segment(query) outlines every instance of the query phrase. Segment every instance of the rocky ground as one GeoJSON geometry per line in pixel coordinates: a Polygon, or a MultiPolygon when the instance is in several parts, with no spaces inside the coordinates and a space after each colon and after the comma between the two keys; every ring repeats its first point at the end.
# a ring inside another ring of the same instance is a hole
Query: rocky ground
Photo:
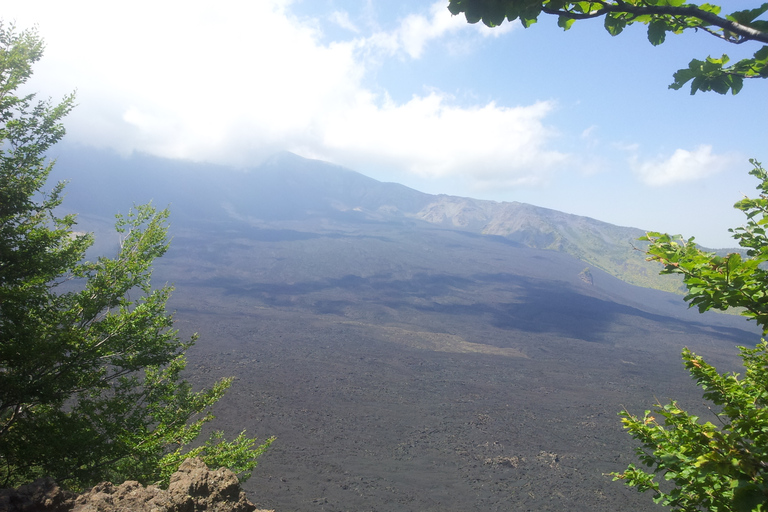
{"type": "Polygon", "coordinates": [[[63,490],[51,479],[42,479],[19,488],[0,491],[0,510],[7,512],[128,512],[271,512],[257,509],[246,497],[236,476],[226,468],[210,470],[199,458],[186,460],[172,477],[167,491],[155,486],[145,487],[134,481],[127,481],[119,485],[104,482],[79,495],[63,490]]]}

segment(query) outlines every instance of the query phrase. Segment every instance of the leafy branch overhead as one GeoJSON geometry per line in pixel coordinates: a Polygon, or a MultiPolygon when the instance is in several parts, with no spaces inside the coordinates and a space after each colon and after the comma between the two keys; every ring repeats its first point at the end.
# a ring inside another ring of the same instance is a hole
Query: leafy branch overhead
{"type": "Polygon", "coordinates": [[[647,25],[648,39],[655,46],[664,42],[668,33],[679,34],[687,30],[701,31],[731,44],[762,43],[751,58],[745,58],[732,63],[726,53],[719,57],[708,56],[702,60],[693,58],[688,66],[674,73],[674,81],[669,88],[679,89],[690,82],[691,94],[701,91],[714,91],[723,95],[729,91],[736,95],[742,88],[745,78],[768,78],[768,21],[759,18],[768,11],[768,2],[755,8],[736,11],[724,15],[720,6],[709,4],[698,5],[677,0],[619,0],[607,1],[529,0],[449,0],[448,8],[453,15],[463,13],[469,23],[481,22],[490,27],[495,27],[507,20],[511,22],[519,19],[523,26],[527,28],[536,23],[541,14],[558,16],[558,25],[567,31],[576,21],[603,17],[605,29],[613,36],[620,34],[627,26],[637,23],[647,25]]]}

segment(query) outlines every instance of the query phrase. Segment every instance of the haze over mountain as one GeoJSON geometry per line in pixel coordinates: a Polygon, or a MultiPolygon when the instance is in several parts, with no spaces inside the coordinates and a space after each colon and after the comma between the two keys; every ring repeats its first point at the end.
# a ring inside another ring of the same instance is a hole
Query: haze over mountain
{"type": "Polygon", "coordinates": [[[117,238],[109,230],[113,213],[149,200],[172,209],[172,249],[155,265],[155,279],[177,286],[170,304],[182,334],[201,333],[190,355],[190,379],[205,384],[219,376],[233,375],[238,379],[216,414],[230,434],[241,430],[279,437],[245,487],[259,505],[280,510],[657,510],[649,498],[627,490],[604,475],[634,461],[633,446],[615,414],[624,408],[637,413],[670,396],[707,418],[701,395],[680,364],[680,350],[687,345],[724,371],[738,368],[735,345],[757,343],[760,334],[741,317],[691,312],[678,295],[628,284],[603,270],[634,276],[652,275],[630,243],[643,232],[519,203],[500,203],[422,193],[397,184],[380,182],[329,164],[282,153],[248,172],[135,155],[124,159],[107,152],[61,147],[53,178],[70,180],[65,208],[80,213],[81,227],[98,233],[94,253],[112,251],[117,238]]]}
{"type": "Polygon", "coordinates": [[[79,212],[108,216],[114,215],[114,206],[152,201],[159,206],[171,205],[175,222],[186,223],[242,221],[254,226],[265,226],[267,222],[286,222],[321,218],[338,223],[425,221],[441,227],[479,234],[501,236],[529,247],[565,252],[630,283],[672,291],[680,291],[680,281],[668,276],[658,277],[658,266],[646,263],[637,238],[645,233],[641,229],[621,227],[592,219],[516,202],[498,202],[453,196],[425,194],[395,183],[383,183],[346,169],[319,161],[308,160],[289,153],[278,154],[257,168],[249,171],[239,171],[211,165],[185,163],[139,155],[126,159],[117,158],[111,152],[83,151],[65,151],[58,173],[73,182],[68,189],[70,205],[83,203],[89,210],[79,212]],[[69,166],[67,154],[72,154],[78,165],[69,166]]]}

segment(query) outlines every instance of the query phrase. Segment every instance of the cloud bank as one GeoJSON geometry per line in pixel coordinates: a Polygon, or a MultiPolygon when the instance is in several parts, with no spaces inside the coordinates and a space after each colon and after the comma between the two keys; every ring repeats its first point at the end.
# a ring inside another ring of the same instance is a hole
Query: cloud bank
{"type": "Polygon", "coordinates": [[[364,85],[369,74],[375,72],[383,58],[420,59],[429,46],[449,37],[504,34],[450,15],[443,2],[436,2],[423,13],[404,16],[389,30],[364,30],[346,12],[336,11],[326,18],[346,30],[349,38],[326,41],[319,20],[294,17],[289,1],[264,0],[212,6],[210,2],[134,2],[127,4],[104,2],[14,2],[6,9],[22,28],[36,23],[47,44],[46,55],[30,85],[34,88],[45,83],[43,93],[57,97],[76,88],[79,106],[67,121],[69,141],[114,148],[123,153],[138,151],[155,155],[248,167],[278,151],[286,150],[364,169],[364,161],[370,160],[425,177],[458,176],[485,184],[535,182],[567,157],[552,146],[558,134],[547,123],[556,105],[548,101],[508,108],[491,103],[465,106],[443,91],[429,89],[405,102],[396,103],[383,91],[372,91],[364,85]]]}

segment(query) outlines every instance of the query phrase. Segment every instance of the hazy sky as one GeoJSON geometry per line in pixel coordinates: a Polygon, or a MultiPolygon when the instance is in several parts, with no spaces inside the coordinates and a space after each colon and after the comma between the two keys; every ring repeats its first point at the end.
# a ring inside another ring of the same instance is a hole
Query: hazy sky
{"type": "MultiPolygon", "coordinates": [[[[21,28],[37,25],[48,46],[29,87],[55,99],[76,88],[78,107],[67,120],[67,141],[114,149],[126,155],[135,150],[165,157],[213,162],[247,168],[282,150],[339,164],[383,181],[395,181],[426,192],[530,203],[623,225],[693,235],[706,246],[730,246],[727,228],[742,223],[743,217],[730,206],[745,194],[754,194],[755,180],[748,175],[750,156],[768,164],[768,80],[749,81],[737,97],[669,90],[673,72],[695,58],[727,53],[734,59],[755,51],[758,46],[731,47],[703,33],[669,37],[665,44],[655,48],[646,41],[644,26],[633,26],[617,37],[608,36],[599,20],[579,23],[564,33],[549,16],[527,30],[513,23],[492,30],[449,15],[446,0],[298,0],[105,2],[5,0],[1,17],[21,28]]],[[[746,2],[728,1],[720,5],[747,8],[746,2]]]]}

